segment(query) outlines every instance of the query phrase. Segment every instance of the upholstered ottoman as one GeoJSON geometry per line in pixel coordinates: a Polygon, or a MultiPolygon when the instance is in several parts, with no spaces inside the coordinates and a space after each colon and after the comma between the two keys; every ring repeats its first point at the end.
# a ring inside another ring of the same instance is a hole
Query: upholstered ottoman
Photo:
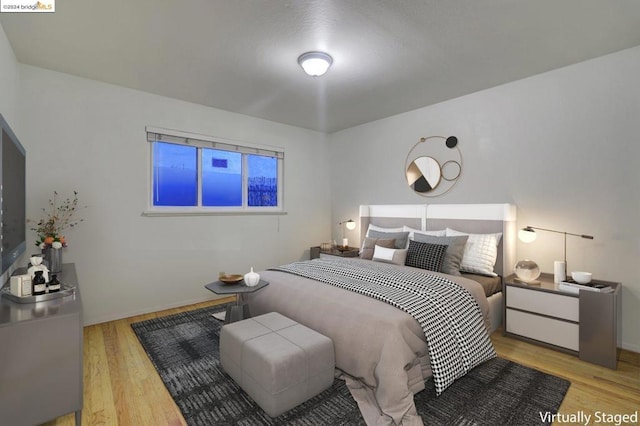
{"type": "Polygon", "coordinates": [[[222,367],[254,400],[269,416],[275,417],[287,411],[328,388],[333,383],[335,362],[333,344],[329,338],[294,321],[278,313],[273,312],[222,326],[220,334],[220,358],[222,367]]]}

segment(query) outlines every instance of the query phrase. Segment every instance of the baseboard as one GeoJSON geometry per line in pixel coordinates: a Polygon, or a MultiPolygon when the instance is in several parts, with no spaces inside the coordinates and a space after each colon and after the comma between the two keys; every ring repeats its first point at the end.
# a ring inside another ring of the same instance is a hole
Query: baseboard
{"type": "Polygon", "coordinates": [[[618,361],[627,363],[640,368],[640,353],[624,349],[620,349],[618,355],[618,361]]]}
{"type": "Polygon", "coordinates": [[[199,303],[221,299],[223,299],[227,296],[207,296],[189,300],[184,300],[174,303],[166,305],[159,305],[138,310],[99,317],[84,323],[83,326],[88,326],[127,318],[131,317],[160,311],[199,303]]]}

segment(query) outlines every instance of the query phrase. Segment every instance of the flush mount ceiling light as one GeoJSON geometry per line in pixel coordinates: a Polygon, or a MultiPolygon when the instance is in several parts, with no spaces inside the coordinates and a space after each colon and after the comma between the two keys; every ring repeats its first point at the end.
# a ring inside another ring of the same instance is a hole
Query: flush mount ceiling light
{"type": "Polygon", "coordinates": [[[307,74],[311,76],[320,76],[326,73],[328,69],[332,63],[332,58],[329,54],[322,52],[316,52],[306,52],[299,56],[298,62],[305,72],[307,74]]]}

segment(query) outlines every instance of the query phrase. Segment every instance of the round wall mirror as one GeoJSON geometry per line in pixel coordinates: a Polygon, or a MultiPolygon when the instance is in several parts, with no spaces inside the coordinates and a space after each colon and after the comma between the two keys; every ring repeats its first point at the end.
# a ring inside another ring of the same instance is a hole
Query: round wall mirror
{"type": "Polygon", "coordinates": [[[453,160],[449,160],[444,163],[441,168],[442,178],[443,179],[448,181],[452,181],[456,179],[460,176],[461,171],[461,167],[459,163],[453,160]]]}
{"type": "Polygon", "coordinates": [[[410,187],[415,191],[421,193],[428,192],[437,187],[441,179],[441,168],[439,163],[434,158],[425,156],[414,159],[406,170],[406,177],[410,187]]]}

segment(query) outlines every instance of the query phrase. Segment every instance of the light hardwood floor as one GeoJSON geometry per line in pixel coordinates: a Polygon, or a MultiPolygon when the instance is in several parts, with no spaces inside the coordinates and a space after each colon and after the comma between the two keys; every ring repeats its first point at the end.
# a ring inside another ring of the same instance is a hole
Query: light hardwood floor
{"type": "MultiPolygon", "coordinates": [[[[134,322],[227,302],[234,299],[227,298],[85,327],[84,332],[84,394],[83,425],[140,426],[185,425],[184,420],[129,325],[134,322]]],[[[584,362],[573,356],[502,336],[498,330],[491,337],[499,356],[542,371],[571,380],[572,384],[560,408],[560,413],[571,414],[582,412],[592,414],[597,411],[613,414],[632,414],[640,410],[640,354],[622,351],[617,371],[584,362]]],[[[73,414],[56,419],[46,425],[75,425],[73,414]]]]}

